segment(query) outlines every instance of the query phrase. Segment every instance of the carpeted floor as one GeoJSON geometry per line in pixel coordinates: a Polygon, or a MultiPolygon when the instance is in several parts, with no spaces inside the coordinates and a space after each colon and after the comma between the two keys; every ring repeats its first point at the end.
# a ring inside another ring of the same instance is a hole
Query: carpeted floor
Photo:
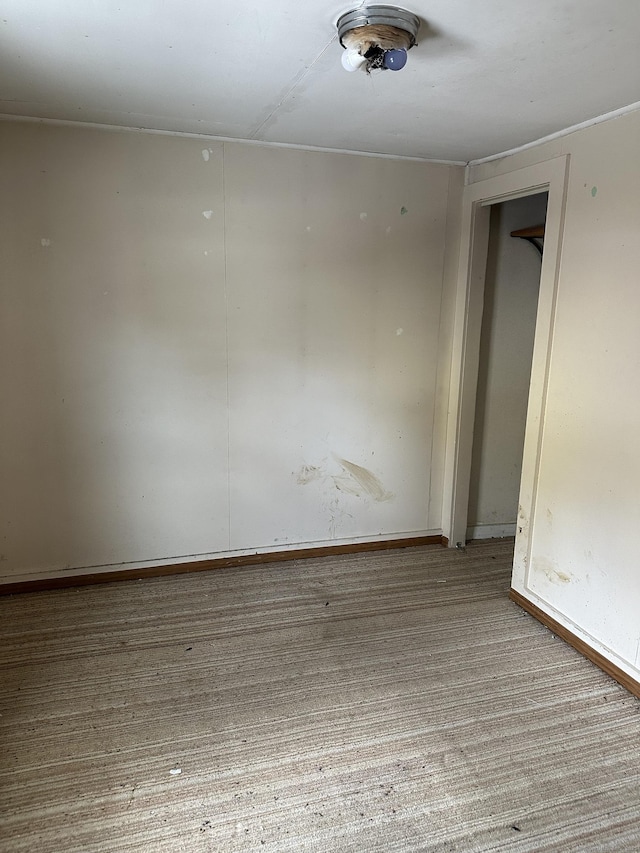
{"type": "Polygon", "coordinates": [[[640,850],[640,702],[508,600],[511,542],[488,542],[457,552],[434,547],[336,557],[0,598],[0,849],[5,853],[50,853],[226,851],[489,851],[587,853],[640,850]]]}

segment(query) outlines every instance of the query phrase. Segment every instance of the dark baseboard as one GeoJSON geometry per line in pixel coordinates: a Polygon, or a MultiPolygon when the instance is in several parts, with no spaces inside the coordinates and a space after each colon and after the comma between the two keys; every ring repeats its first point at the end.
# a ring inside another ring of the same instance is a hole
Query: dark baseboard
{"type": "Polygon", "coordinates": [[[640,683],[634,679],[577,636],[512,588],[508,597],[535,618],[615,680],[635,696],[640,698],[640,683]]]}
{"type": "Polygon", "coordinates": [[[132,569],[125,569],[68,576],[61,576],[28,581],[0,584],[0,595],[4,595],[51,590],[120,581],[134,580],[233,567],[312,558],[430,545],[447,545],[447,539],[439,535],[413,537],[384,541],[377,541],[318,547],[230,557],[225,557],[132,569]]]}

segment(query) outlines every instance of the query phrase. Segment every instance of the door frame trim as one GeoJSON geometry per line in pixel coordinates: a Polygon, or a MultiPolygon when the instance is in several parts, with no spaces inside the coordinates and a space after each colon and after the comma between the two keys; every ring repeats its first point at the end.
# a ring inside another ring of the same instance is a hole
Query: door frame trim
{"type": "Polygon", "coordinates": [[[543,431],[549,368],[552,355],[553,333],[569,170],[569,154],[468,185],[463,189],[461,239],[455,302],[451,375],[445,461],[443,507],[443,533],[452,548],[464,546],[467,524],[469,491],[485,278],[491,205],[541,192],[549,192],[540,284],[525,435],[514,565],[526,574],[530,545],[543,431]]]}

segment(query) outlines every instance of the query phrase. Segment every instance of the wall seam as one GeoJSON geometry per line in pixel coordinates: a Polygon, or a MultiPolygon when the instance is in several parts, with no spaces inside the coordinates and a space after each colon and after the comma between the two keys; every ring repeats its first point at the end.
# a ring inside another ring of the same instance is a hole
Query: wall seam
{"type": "Polygon", "coordinates": [[[231,467],[230,463],[231,453],[231,437],[230,412],[229,349],[229,317],[228,294],[227,245],[227,211],[226,188],[226,165],[225,156],[226,144],[222,143],[222,198],[223,216],[222,229],[223,259],[223,277],[225,324],[225,358],[226,380],[226,408],[227,420],[226,424],[227,440],[227,546],[231,551],[231,467]]]}

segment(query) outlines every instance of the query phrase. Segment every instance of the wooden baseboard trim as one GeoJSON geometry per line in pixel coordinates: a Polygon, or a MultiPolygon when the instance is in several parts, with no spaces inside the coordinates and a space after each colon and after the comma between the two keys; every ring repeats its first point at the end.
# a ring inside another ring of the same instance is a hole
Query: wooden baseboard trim
{"type": "Polygon", "coordinates": [[[577,636],[515,590],[511,589],[509,595],[510,599],[543,624],[556,635],[562,639],[615,680],[635,696],[640,698],[640,682],[634,679],[577,636]]]}
{"type": "Polygon", "coordinates": [[[148,578],[234,567],[348,554],[431,545],[447,545],[447,538],[437,535],[431,535],[383,541],[376,541],[263,553],[230,557],[225,557],[132,569],[126,569],[49,578],[11,583],[0,584],[0,595],[6,595],[77,587],[87,585],[148,578]]]}

